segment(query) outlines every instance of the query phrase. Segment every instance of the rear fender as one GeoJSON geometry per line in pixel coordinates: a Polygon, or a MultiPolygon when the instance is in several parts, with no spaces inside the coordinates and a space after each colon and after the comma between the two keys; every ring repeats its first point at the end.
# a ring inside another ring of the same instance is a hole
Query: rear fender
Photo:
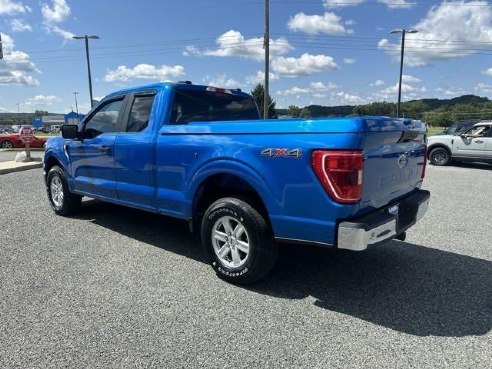
{"type": "Polygon", "coordinates": [[[198,190],[205,180],[211,176],[219,174],[226,174],[233,175],[247,182],[257,193],[260,197],[267,210],[270,214],[277,212],[278,208],[273,195],[263,179],[255,170],[244,163],[238,161],[226,160],[218,160],[216,161],[210,162],[203,166],[194,174],[186,191],[186,196],[190,205],[189,214],[192,214],[193,199],[198,190]]]}

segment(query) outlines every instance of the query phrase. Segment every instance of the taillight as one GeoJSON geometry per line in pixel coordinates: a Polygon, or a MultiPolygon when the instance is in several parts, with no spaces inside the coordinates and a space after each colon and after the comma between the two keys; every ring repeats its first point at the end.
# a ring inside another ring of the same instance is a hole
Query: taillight
{"type": "Polygon", "coordinates": [[[423,179],[425,178],[426,170],[427,161],[428,149],[427,145],[425,145],[424,150],[424,159],[422,171],[421,175],[421,179],[423,179]]]}
{"type": "Polygon", "coordinates": [[[353,203],[359,201],[362,194],[362,182],[364,155],[362,151],[356,150],[315,150],[312,155],[312,167],[318,179],[329,196],[338,203],[353,203]]]}

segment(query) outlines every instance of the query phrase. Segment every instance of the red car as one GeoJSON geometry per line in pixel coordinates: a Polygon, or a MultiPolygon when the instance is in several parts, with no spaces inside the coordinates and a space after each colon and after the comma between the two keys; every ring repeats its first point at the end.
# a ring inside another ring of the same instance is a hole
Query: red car
{"type": "MultiPolygon", "coordinates": [[[[13,148],[24,148],[25,144],[21,141],[19,133],[11,133],[9,134],[0,134],[0,148],[6,149],[13,148]]],[[[30,144],[30,148],[43,148],[47,138],[38,138],[33,136],[33,138],[30,144]]]]}

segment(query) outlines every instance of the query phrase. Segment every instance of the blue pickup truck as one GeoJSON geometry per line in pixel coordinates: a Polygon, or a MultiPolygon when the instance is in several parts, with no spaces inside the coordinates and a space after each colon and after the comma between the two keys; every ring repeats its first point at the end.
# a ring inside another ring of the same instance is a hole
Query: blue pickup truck
{"type": "Polygon", "coordinates": [[[251,96],[238,90],[224,89],[182,82],[154,84],[115,92],[104,98],[79,125],[62,125],[62,137],[48,139],[44,160],[44,175],[49,200],[55,214],[68,215],[80,210],[82,195],[186,220],[192,231],[200,233],[203,246],[213,268],[221,278],[236,283],[249,284],[266,276],[275,263],[280,242],[310,244],[359,251],[395,238],[404,239],[406,231],[426,213],[430,192],[420,189],[425,174],[426,160],[426,129],[420,121],[382,117],[359,117],[335,119],[311,119],[261,120],[255,103],[251,96]]]}

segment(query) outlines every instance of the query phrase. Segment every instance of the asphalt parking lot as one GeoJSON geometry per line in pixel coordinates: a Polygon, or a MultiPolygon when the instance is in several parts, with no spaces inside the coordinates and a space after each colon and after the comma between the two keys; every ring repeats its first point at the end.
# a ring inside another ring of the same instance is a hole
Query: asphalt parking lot
{"type": "Polygon", "coordinates": [[[92,200],[85,201],[81,214],[73,218],[63,218],[53,214],[46,199],[40,169],[0,176],[0,364],[1,368],[24,367],[147,367],[170,368],[198,367],[225,368],[489,368],[492,361],[492,232],[490,222],[492,215],[492,166],[469,166],[429,167],[425,186],[432,194],[430,209],[421,223],[411,229],[405,242],[395,241],[362,253],[341,252],[298,246],[283,246],[279,263],[269,279],[253,287],[239,287],[222,282],[204,262],[197,238],[188,235],[186,223],[92,200]]]}

